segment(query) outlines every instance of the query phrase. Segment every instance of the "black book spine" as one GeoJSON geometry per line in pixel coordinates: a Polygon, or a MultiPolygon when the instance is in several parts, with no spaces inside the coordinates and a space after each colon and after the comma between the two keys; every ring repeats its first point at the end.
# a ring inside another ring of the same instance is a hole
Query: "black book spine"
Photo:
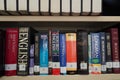
{"type": "Polygon", "coordinates": [[[87,52],[88,48],[88,33],[85,31],[79,31],[78,29],[77,34],[77,73],[80,74],[89,74],[89,70],[88,67],[89,69],[88,64],[88,50],[87,52]]]}
{"type": "Polygon", "coordinates": [[[113,69],[112,63],[112,59],[111,46],[111,40],[110,36],[111,38],[110,33],[106,33],[106,46],[107,44],[106,52],[107,50],[106,57],[106,63],[107,73],[112,73],[112,67],[113,69]]]}

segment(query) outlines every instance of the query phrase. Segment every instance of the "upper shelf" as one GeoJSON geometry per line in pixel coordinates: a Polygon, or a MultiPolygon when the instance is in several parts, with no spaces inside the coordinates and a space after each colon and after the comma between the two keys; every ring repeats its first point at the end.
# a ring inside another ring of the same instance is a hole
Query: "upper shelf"
{"type": "Polygon", "coordinates": [[[74,22],[78,21],[83,22],[120,22],[120,16],[0,16],[0,21],[55,21],[60,22],[61,21],[70,22],[74,22]]]}

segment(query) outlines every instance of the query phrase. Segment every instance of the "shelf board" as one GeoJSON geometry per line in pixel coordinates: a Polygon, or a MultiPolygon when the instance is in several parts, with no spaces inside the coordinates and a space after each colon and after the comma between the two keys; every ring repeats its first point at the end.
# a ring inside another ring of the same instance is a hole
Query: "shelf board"
{"type": "Polygon", "coordinates": [[[74,22],[76,21],[85,22],[119,22],[120,21],[120,17],[118,16],[0,16],[0,21],[58,21],[58,22],[62,21],[67,22],[72,22],[70,21],[74,22]]]}
{"type": "Polygon", "coordinates": [[[47,76],[48,75],[44,76],[15,76],[9,77],[5,76],[0,78],[0,80],[120,80],[120,74],[103,74],[99,75],[64,75],[66,76],[62,75],[58,76],[49,75],[47,76]]]}

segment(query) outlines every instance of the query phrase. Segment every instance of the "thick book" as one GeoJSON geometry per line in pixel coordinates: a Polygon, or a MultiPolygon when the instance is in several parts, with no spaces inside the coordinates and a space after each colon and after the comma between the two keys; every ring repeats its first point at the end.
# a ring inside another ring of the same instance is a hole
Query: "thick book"
{"type": "Polygon", "coordinates": [[[107,53],[106,49],[107,45],[106,47],[106,33],[104,32],[100,32],[100,40],[101,52],[101,73],[103,74],[107,72],[106,63],[106,53],[107,55],[106,51],[107,53]]]}
{"type": "Polygon", "coordinates": [[[6,0],[6,11],[12,15],[20,15],[17,10],[18,6],[17,4],[17,0],[6,0]]]}
{"type": "Polygon", "coordinates": [[[112,48],[111,46],[112,51],[112,55],[113,65],[113,73],[120,73],[120,60],[119,62],[120,58],[119,55],[120,57],[119,52],[119,40],[118,33],[119,35],[118,30],[118,28],[110,28],[111,38],[111,42],[112,46],[111,44],[112,48]]]}
{"type": "Polygon", "coordinates": [[[60,37],[58,38],[60,38],[59,42],[60,46],[59,44],[60,57],[60,74],[65,75],[67,73],[66,66],[66,37],[64,33],[60,33],[60,37]]]}
{"type": "Polygon", "coordinates": [[[60,64],[59,51],[59,31],[57,30],[52,30],[51,35],[52,33],[52,44],[51,42],[52,46],[52,75],[60,75],[60,64]]]}
{"type": "Polygon", "coordinates": [[[51,30],[49,30],[49,43],[48,41],[49,45],[49,75],[53,74],[52,73],[52,37],[51,30]]]}
{"type": "Polygon", "coordinates": [[[39,55],[39,36],[40,34],[39,33],[35,33],[35,48],[34,61],[34,75],[39,75],[40,72],[39,63],[40,65],[39,58],[40,60],[39,55]]]}
{"type": "Polygon", "coordinates": [[[100,15],[102,12],[102,0],[92,0],[92,6],[91,15],[95,15],[93,16],[100,15]]]}
{"type": "Polygon", "coordinates": [[[0,31],[0,76],[4,76],[5,72],[5,31],[1,30],[0,31]]]}
{"type": "Polygon", "coordinates": [[[34,44],[31,44],[30,47],[30,60],[29,64],[30,62],[29,67],[29,75],[34,75],[34,52],[35,48],[34,44]]]}
{"type": "Polygon", "coordinates": [[[18,28],[7,28],[6,31],[6,46],[5,50],[6,48],[5,59],[5,75],[7,76],[11,76],[16,75],[17,60],[18,50],[18,35],[19,33],[18,28]]]}
{"type": "Polygon", "coordinates": [[[88,60],[88,33],[85,31],[78,30],[77,33],[77,73],[80,74],[89,74],[88,60]]]}
{"type": "Polygon", "coordinates": [[[72,0],[72,1],[71,5],[72,3],[71,7],[72,15],[75,16],[79,16],[81,13],[82,8],[81,10],[82,6],[81,5],[81,0],[72,0]]]}
{"type": "Polygon", "coordinates": [[[18,12],[22,15],[28,15],[29,13],[29,0],[18,0],[18,12]]]}
{"type": "Polygon", "coordinates": [[[100,33],[91,33],[91,38],[92,46],[91,51],[92,49],[91,55],[91,59],[92,69],[91,74],[101,74],[101,55],[100,42],[100,33]]]}
{"type": "Polygon", "coordinates": [[[29,27],[20,27],[19,30],[19,36],[18,51],[18,58],[17,62],[18,60],[17,65],[17,75],[24,76],[29,74],[29,62],[30,50],[30,46],[32,43],[33,45],[35,41],[34,40],[34,36],[35,30],[29,27]]]}
{"type": "Polygon", "coordinates": [[[76,33],[66,33],[66,49],[67,63],[67,74],[75,74],[77,70],[77,56],[76,43],[76,33]]]}
{"type": "Polygon", "coordinates": [[[106,63],[107,73],[112,73],[112,69],[113,67],[112,62],[112,58],[111,45],[111,36],[109,32],[106,32],[106,47],[107,45],[106,49],[107,53],[106,51],[106,63]]]}
{"type": "Polygon", "coordinates": [[[40,75],[48,75],[48,34],[46,33],[40,33],[40,43],[39,41],[40,47],[39,45],[40,53],[40,61],[39,59],[40,63],[40,75]]]}
{"type": "Polygon", "coordinates": [[[40,10],[40,0],[29,0],[29,13],[32,15],[37,15],[35,16],[40,15],[39,8],[40,10]]]}
{"type": "Polygon", "coordinates": [[[89,15],[91,11],[91,0],[82,0],[82,11],[81,15],[89,15]]]}
{"type": "Polygon", "coordinates": [[[67,16],[71,15],[70,14],[70,0],[62,0],[62,10],[61,8],[62,12],[62,15],[67,16]]]}

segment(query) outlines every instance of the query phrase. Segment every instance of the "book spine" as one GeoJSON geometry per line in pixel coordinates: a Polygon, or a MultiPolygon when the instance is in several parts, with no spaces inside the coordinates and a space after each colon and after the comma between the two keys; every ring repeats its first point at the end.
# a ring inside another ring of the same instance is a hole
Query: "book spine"
{"type": "Polygon", "coordinates": [[[52,42],[51,38],[52,38],[51,34],[51,30],[49,30],[49,73],[51,76],[52,72],[52,51],[51,40],[52,42]]]}
{"type": "Polygon", "coordinates": [[[48,34],[40,34],[40,48],[39,46],[40,50],[40,74],[43,75],[47,75],[48,73],[48,34]]]}
{"type": "Polygon", "coordinates": [[[29,71],[29,75],[33,75],[34,73],[34,44],[30,46],[30,58],[29,71]]]}
{"type": "Polygon", "coordinates": [[[60,75],[60,65],[59,52],[59,31],[52,31],[52,74],[55,75],[60,75]]]}
{"type": "Polygon", "coordinates": [[[101,51],[100,46],[100,33],[91,33],[92,42],[91,40],[92,44],[92,49],[91,60],[92,66],[92,70],[91,74],[101,74],[101,53],[100,49],[101,51]]]}
{"type": "Polygon", "coordinates": [[[6,31],[6,47],[5,60],[5,75],[8,76],[16,75],[16,71],[17,61],[18,47],[18,33],[19,33],[17,28],[7,28],[6,31]]]}
{"type": "Polygon", "coordinates": [[[28,75],[29,69],[29,46],[30,48],[29,44],[30,44],[29,40],[30,42],[29,37],[30,39],[29,32],[29,28],[27,27],[20,27],[19,30],[19,39],[18,52],[18,57],[17,70],[17,75],[19,75],[23,76],[28,75]]]}
{"type": "Polygon", "coordinates": [[[60,38],[59,45],[60,43],[59,47],[60,45],[59,50],[60,48],[59,52],[60,50],[60,72],[63,76],[64,75],[67,73],[66,68],[66,39],[65,34],[60,34],[60,38]]]}
{"type": "Polygon", "coordinates": [[[40,59],[39,56],[39,33],[38,33],[36,34],[35,35],[35,50],[34,63],[34,75],[39,75],[40,69],[39,62],[40,64],[39,59],[40,59]]]}
{"type": "Polygon", "coordinates": [[[112,60],[111,45],[111,38],[110,33],[106,33],[106,43],[107,47],[106,52],[107,50],[106,57],[106,61],[107,73],[112,73],[112,67],[113,69],[112,60]]]}
{"type": "Polygon", "coordinates": [[[106,63],[106,39],[105,32],[101,32],[100,34],[100,38],[101,50],[101,73],[103,73],[103,74],[107,72],[106,63]]]}
{"type": "Polygon", "coordinates": [[[5,31],[1,30],[0,31],[0,76],[4,76],[5,72],[5,67],[4,69],[5,61],[4,63],[5,55],[5,31]]]}
{"type": "Polygon", "coordinates": [[[77,70],[77,58],[76,45],[76,33],[66,33],[66,49],[67,63],[67,74],[75,74],[77,70]]]}
{"type": "Polygon", "coordinates": [[[77,70],[78,74],[89,74],[88,65],[88,33],[84,31],[79,31],[78,29],[77,34],[77,70]]]}
{"type": "Polygon", "coordinates": [[[119,43],[118,32],[118,28],[111,28],[111,35],[112,49],[112,53],[113,67],[113,73],[120,73],[120,69],[118,68],[120,68],[119,59],[119,43]]]}
{"type": "Polygon", "coordinates": [[[88,56],[89,62],[89,73],[90,75],[92,70],[91,57],[91,36],[92,35],[88,34],[88,54],[89,58],[88,56]]]}

